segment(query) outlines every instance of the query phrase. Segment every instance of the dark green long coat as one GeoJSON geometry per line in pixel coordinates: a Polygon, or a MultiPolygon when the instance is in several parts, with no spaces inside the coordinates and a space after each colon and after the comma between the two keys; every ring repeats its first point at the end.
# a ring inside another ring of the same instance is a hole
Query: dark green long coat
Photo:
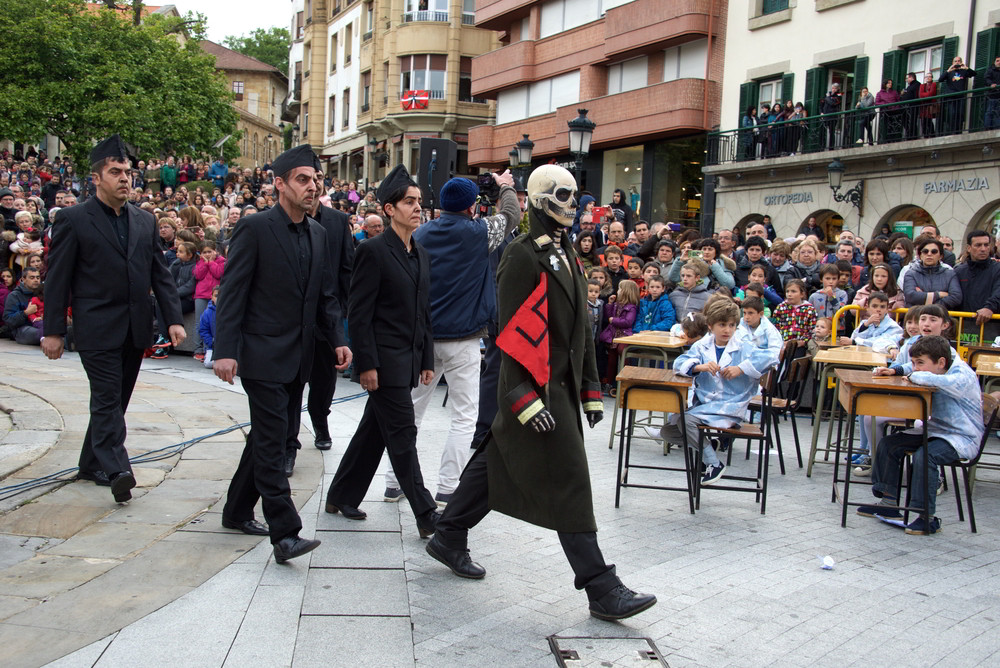
{"type": "Polygon", "coordinates": [[[552,240],[545,233],[532,208],[530,234],[517,237],[505,251],[498,269],[498,309],[501,330],[538,285],[543,272],[548,275],[548,314],[551,374],[547,387],[538,386],[524,368],[506,353],[502,353],[498,392],[499,408],[488,447],[489,504],[492,509],[546,528],[569,533],[596,531],[588,465],[580,409],[602,410],[592,334],[586,311],[586,277],[566,234],[561,237],[568,262],[561,258],[552,240]],[[539,434],[524,424],[543,404],[555,418],[555,431],[539,434]]]}

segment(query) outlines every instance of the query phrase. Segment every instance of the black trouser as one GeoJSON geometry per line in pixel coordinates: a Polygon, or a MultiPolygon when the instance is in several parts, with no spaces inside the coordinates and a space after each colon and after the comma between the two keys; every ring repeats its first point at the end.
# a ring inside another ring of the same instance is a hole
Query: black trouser
{"type": "Polygon", "coordinates": [[[424,484],[417,454],[415,417],[410,387],[381,387],[370,394],[356,432],[343,456],[327,495],[327,502],[338,506],[342,504],[355,507],[360,505],[375,475],[383,454],[386,450],[394,472],[415,516],[419,517],[436,508],[436,503],[424,484]]]}
{"type": "Polygon", "coordinates": [[[144,350],[133,346],[130,329],[122,346],[109,350],[94,350],[80,351],[81,362],[87,374],[90,386],[90,420],[81,451],[78,468],[84,472],[104,471],[110,476],[123,471],[132,471],[125,446],[126,434],[125,415],[142,362],[144,350]]]}
{"type": "Polygon", "coordinates": [[[337,372],[335,368],[336,356],[330,342],[317,338],[315,342],[315,348],[307,398],[308,410],[316,440],[329,440],[328,418],[333,397],[335,392],[337,372]]]}
{"type": "Polygon", "coordinates": [[[293,421],[297,432],[304,383],[295,380],[288,383],[243,379],[241,383],[247,395],[250,409],[251,427],[242,456],[229,488],[223,515],[226,519],[237,522],[253,519],[254,508],[258,499],[262,501],[263,512],[270,529],[270,541],[275,543],[284,538],[297,535],[303,526],[291,497],[290,488],[284,469],[285,451],[293,421]]]}
{"type": "MultiPolygon", "coordinates": [[[[468,531],[477,525],[489,512],[486,444],[483,444],[473,455],[462,474],[459,485],[445,509],[437,525],[436,538],[448,549],[467,550],[468,531]]],[[[606,564],[598,544],[596,532],[567,533],[557,532],[562,548],[575,574],[574,585],[577,589],[586,589],[589,600],[597,599],[621,583],[615,573],[614,565],[606,564]]]]}
{"type": "Polygon", "coordinates": [[[472,449],[478,447],[485,439],[489,432],[498,410],[497,392],[501,357],[501,352],[495,341],[497,334],[497,323],[491,322],[488,326],[488,336],[484,338],[485,345],[484,362],[480,377],[479,412],[477,420],[476,431],[472,440],[472,449]]]}

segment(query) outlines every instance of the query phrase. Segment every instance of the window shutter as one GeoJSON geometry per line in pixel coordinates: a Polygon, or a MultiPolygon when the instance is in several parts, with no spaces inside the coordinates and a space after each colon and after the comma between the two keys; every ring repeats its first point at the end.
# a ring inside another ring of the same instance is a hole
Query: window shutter
{"type": "Polygon", "coordinates": [[[783,101],[792,100],[794,104],[794,73],[787,73],[782,76],[781,84],[782,82],[782,92],[781,96],[783,101]]]}
{"type": "Polygon", "coordinates": [[[892,79],[895,90],[899,90],[901,79],[905,77],[906,59],[907,55],[905,51],[900,49],[883,53],[883,63],[881,77],[878,83],[877,89],[881,89],[883,82],[888,79],[892,79]]]}
{"type": "Polygon", "coordinates": [[[741,127],[743,116],[748,106],[752,104],[751,99],[751,89],[755,89],[757,85],[755,82],[741,84],[740,89],[738,119],[736,127],[741,127]]]}
{"type": "Polygon", "coordinates": [[[942,59],[942,69],[945,70],[950,66],[955,56],[959,55],[958,53],[959,37],[948,37],[943,40],[942,59]]]}
{"type": "MultiPolygon", "coordinates": [[[[854,90],[857,94],[864,87],[868,87],[868,75],[869,57],[856,57],[854,67],[854,90]]],[[[851,108],[849,104],[847,108],[851,108]]]]}
{"type": "Polygon", "coordinates": [[[818,67],[807,70],[806,76],[805,105],[807,113],[810,117],[819,115],[819,108],[820,102],[825,95],[826,71],[824,67],[818,67]]]}
{"type": "Polygon", "coordinates": [[[979,77],[985,77],[986,71],[1000,53],[1000,27],[993,27],[977,33],[977,37],[975,53],[975,68],[979,77]]]}

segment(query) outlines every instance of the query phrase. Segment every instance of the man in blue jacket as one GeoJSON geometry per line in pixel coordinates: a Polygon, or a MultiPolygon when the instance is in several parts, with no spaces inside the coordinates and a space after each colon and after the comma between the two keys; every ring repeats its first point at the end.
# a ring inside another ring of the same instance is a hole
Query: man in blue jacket
{"type": "MultiPolygon", "coordinates": [[[[411,393],[418,428],[442,374],[447,377],[452,421],[442,454],[435,501],[444,505],[448,502],[472,453],[471,448],[479,410],[480,339],[487,335],[487,327],[496,317],[496,289],[488,256],[520,222],[520,209],[510,172],[493,176],[500,188],[496,215],[481,219],[473,218],[478,192],[476,184],[467,178],[453,178],[442,186],[439,197],[442,215],[416,229],[413,238],[429,252],[431,274],[430,289],[431,321],[434,344],[434,376],[429,384],[416,386],[411,393]]],[[[386,474],[385,501],[398,501],[403,495],[391,467],[386,474]]]]}

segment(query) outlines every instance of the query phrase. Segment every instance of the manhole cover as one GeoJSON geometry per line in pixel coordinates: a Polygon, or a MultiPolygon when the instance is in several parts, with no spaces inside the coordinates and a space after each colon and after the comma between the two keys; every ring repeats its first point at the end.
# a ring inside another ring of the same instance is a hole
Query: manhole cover
{"type": "Polygon", "coordinates": [[[600,668],[625,667],[633,668],[644,667],[669,667],[655,644],[649,637],[627,637],[613,638],[591,637],[571,637],[549,636],[548,641],[559,666],[567,668],[588,667],[600,668]]]}

